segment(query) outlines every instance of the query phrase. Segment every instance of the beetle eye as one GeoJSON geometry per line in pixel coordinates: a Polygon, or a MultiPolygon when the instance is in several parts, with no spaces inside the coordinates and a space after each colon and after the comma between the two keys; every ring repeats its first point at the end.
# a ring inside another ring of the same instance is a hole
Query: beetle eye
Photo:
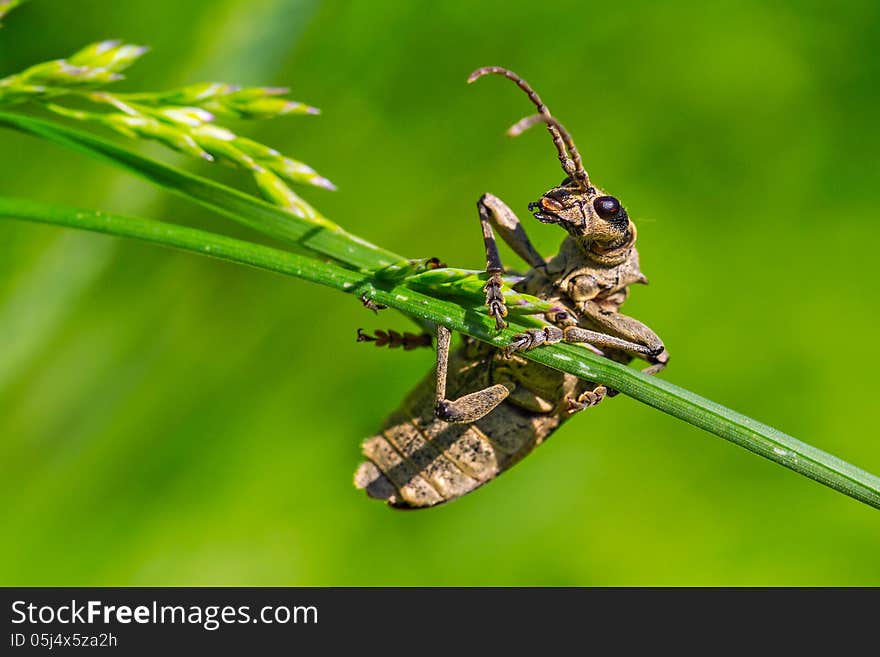
{"type": "Polygon", "coordinates": [[[603,219],[609,220],[614,218],[621,211],[621,206],[618,200],[612,196],[600,196],[593,201],[593,206],[598,215],[603,219]]]}

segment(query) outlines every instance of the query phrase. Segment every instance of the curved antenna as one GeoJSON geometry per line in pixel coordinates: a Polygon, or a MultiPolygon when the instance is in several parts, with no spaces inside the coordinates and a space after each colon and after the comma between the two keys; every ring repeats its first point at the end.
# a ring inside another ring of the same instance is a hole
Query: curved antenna
{"type": "Polygon", "coordinates": [[[554,128],[559,133],[567,148],[568,154],[561,150],[559,152],[559,157],[563,170],[585,190],[591,186],[588,175],[584,168],[582,160],[571,136],[561,123],[551,116],[543,114],[536,114],[522,119],[508,129],[507,134],[512,137],[518,136],[538,123],[543,123],[554,128]]]}
{"type": "MultiPolygon", "coordinates": [[[[550,111],[537,94],[525,80],[515,73],[502,67],[492,66],[480,68],[471,73],[467,80],[468,84],[472,83],[485,75],[493,74],[502,76],[512,81],[527,94],[532,103],[536,106],[538,113],[549,118],[551,115],[550,111]]],[[[547,128],[553,139],[554,144],[559,154],[560,161],[564,161],[567,157],[564,148],[564,142],[557,125],[551,122],[546,122],[547,128]]]]}

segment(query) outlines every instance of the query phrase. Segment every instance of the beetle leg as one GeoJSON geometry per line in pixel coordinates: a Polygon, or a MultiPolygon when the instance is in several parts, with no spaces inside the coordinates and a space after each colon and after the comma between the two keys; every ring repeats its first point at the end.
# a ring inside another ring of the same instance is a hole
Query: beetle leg
{"type": "Polygon", "coordinates": [[[570,343],[586,343],[595,347],[624,351],[630,355],[648,360],[654,352],[647,346],[607,334],[582,328],[576,326],[563,329],[562,341],[570,343]]]}
{"type": "Polygon", "coordinates": [[[516,214],[502,201],[494,195],[486,193],[479,199],[478,204],[482,218],[484,211],[492,226],[496,229],[503,240],[510,246],[513,251],[533,268],[542,268],[546,266],[546,262],[534,248],[516,214]]]}
{"type": "Polygon", "coordinates": [[[586,343],[596,347],[621,351],[631,356],[640,358],[649,362],[651,364],[641,371],[646,374],[653,375],[664,369],[669,359],[669,354],[663,347],[662,343],[650,346],[629,341],[615,336],[576,327],[565,328],[563,338],[565,342],[574,343],[586,343]]]}
{"type": "Polygon", "coordinates": [[[430,347],[432,344],[432,337],[429,333],[415,334],[408,332],[401,333],[392,329],[386,331],[380,330],[376,330],[373,335],[368,334],[361,328],[357,328],[357,342],[372,342],[378,347],[398,348],[402,346],[405,351],[409,351],[421,347],[430,347]]]}
{"type": "Polygon", "coordinates": [[[584,343],[593,347],[617,349],[643,357],[647,357],[651,353],[649,348],[617,337],[577,327],[570,327],[560,328],[552,325],[539,329],[529,329],[522,333],[516,334],[509,345],[503,349],[504,353],[508,357],[516,352],[529,350],[545,344],[554,344],[565,341],[571,343],[584,343]]]}
{"type": "Polygon", "coordinates": [[[574,414],[592,406],[596,406],[608,395],[609,391],[604,385],[598,385],[591,390],[585,391],[579,395],[576,399],[569,397],[567,400],[569,408],[568,410],[569,414],[574,414]]]}
{"type": "Polygon", "coordinates": [[[503,267],[501,262],[491,224],[488,209],[479,201],[478,207],[486,254],[486,271],[490,276],[484,288],[486,299],[485,304],[488,308],[489,315],[495,318],[497,330],[505,328],[507,323],[503,319],[508,313],[504,300],[502,290],[502,279],[503,267]]]}
{"type": "Polygon", "coordinates": [[[669,359],[669,353],[665,350],[656,357],[657,362],[640,370],[645,374],[650,375],[654,375],[663,370],[667,366],[669,359]]]}
{"type": "Polygon", "coordinates": [[[540,329],[529,329],[523,333],[515,334],[510,344],[509,344],[502,350],[502,354],[507,358],[511,357],[515,352],[528,350],[545,344],[554,344],[563,340],[563,330],[555,326],[550,325],[540,329]]]}
{"type": "MultiPolygon", "coordinates": [[[[555,326],[549,326],[542,329],[530,329],[514,336],[510,344],[502,352],[507,357],[518,351],[525,351],[546,344],[553,344],[564,341],[569,343],[582,344],[593,348],[618,350],[647,361],[652,364],[643,370],[646,374],[655,374],[664,368],[670,358],[661,343],[657,346],[648,346],[610,335],[574,326],[565,327],[561,329],[555,326]]],[[[626,318],[634,322],[631,318],[626,318]]]]}
{"type": "Polygon", "coordinates": [[[648,327],[643,323],[631,317],[620,313],[603,310],[599,305],[592,301],[587,301],[584,305],[582,320],[606,333],[638,346],[638,350],[628,349],[622,350],[645,360],[651,365],[641,371],[647,374],[653,375],[665,368],[670,358],[661,339],[648,327]]]}
{"type": "Polygon", "coordinates": [[[485,246],[487,263],[486,270],[490,277],[484,289],[486,296],[486,304],[489,308],[489,314],[496,319],[496,328],[500,330],[506,326],[504,319],[508,315],[501,290],[503,269],[493,231],[493,226],[497,229],[503,240],[532,267],[545,267],[546,263],[531,243],[518,219],[511,209],[494,195],[484,194],[477,203],[485,246]]]}
{"type": "Polygon", "coordinates": [[[374,312],[374,314],[377,314],[379,310],[386,310],[388,306],[375,302],[371,299],[365,294],[360,297],[360,299],[364,307],[374,312]]]}
{"type": "Polygon", "coordinates": [[[449,351],[451,340],[451,331],[442,325],[438,325],[437,344],[437,366],[435,415],[440,419],[452,423],[471,423],[481,418],[489,413],[508,397],[515,387],[512,383],[500,383],[463,396],[455,400],[446,400],[446,391],[449,351]]]}

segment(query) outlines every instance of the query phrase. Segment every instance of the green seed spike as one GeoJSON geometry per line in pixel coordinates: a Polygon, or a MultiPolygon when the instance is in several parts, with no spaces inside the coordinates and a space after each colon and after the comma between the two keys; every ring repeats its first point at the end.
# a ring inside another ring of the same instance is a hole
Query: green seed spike
{"type": "Polygon", "coordinates": [[[305,184],[336,191],[336,186],[328,179],[320,175],[311,167],[303,163],[283,155],[276,150],[250,139],[242,137],[235,137],[233,144],[238,149],[273,171],[288,182],[305,184]]]}
{"type": "Polygon", "coordinates": [[[163,105],[190,105],[201,106],[210,99],[228,94],[239,88],[226,83],[216,82],[202,82],[175,89],[157,92],[142,92],[125,94],[126,98],[139,104],[152,106],[163,105]]]}
{"type": "MultiPolygon", "coordinates": [[[[157,141],[175,150],[206,161],[222,160],[251,173],[263,196],[310,224],[337,231],[339,227],[326,219],[289,187],[287,183],[302,184],[334,190],[335,185],[311,167],[268,146],[239,135],[216,123],[217,116],[253,119],[271,118],[287,114],[318,114],[318,109],[285,97],[290,89],[279,87],[242,87],[220,82],[199,83],[161,92],[111,93],[103,88],[122,78],[122,73],[147,52],[148,48],[115,40],[105,40],[89,44],[67,58],[39,63],[21,72],[0,80],[0,106],[31,101],[43,104],[49,110],[68,119],[100,125],[128,138],[157,141]],[[71,108],[65,101],[68,96],[99,106],[101,111],[88,111],[79,104],[71,108]]],[[[20,3],[0,0],[0,15],[20,3]]]]}
{"type": "MultiPolygon", "coordinates": [[[[64,88],[78,88],[92,86],[99,86],[121,80],[123,75],[105,69],[76,66],[62,59],[40,63],[27,69],[17,76],[20,81],[25,83],[64,88]]],[[[62,90],[58,88],[57,93],[62,90]]]]}
{"type": "Polygon", "coordinates": [[[147,47],[130,44],[124,44],[117,40],[107,40],[91,44],[82,49],[69,58],[68,62],[74,66],[101,69],[112,72],[119,73],[127,68],[149,50],[147,47]]]}
{"type": "Polygon", "coordinates": [[[156,140],[178,151],[209,161],[213,161],[214,157],[199,145],[191,135],[174,127],[157,120],[146,117],[138,117],[122,115],[108,115],[105,120],[106,124],[111,127],[121,126],[128,129],[136,135],[143,138],[156,140]]]}
{"type": "Polygon", "coordinates": [[[208,111],[198,107],[169,107],[160,109],[155,112],[162,119],[185,126],[192,127],[196,127],[213,121],[215,117],[208,111]]]}
{"type": "Polygon", "coordinates": [[[275,96],[275,89],[259,88],[251,88],[237,91],[224,95],[216,96],[203,104],[205,108],[219,115],[245,119],[260,119],[273,118],[288,114],[319,114],[320,110],[299,102],[275,96]]]}
{"type": "Polygon", "coordinates": [[[253,172],[254,178],[260,190],[267,199],[288,210],[301,219],[335,230],[339,228],[336,224],[323,217],[313,208],[288,187],[278,176],[271,171],[261,167],[253,172]]]}

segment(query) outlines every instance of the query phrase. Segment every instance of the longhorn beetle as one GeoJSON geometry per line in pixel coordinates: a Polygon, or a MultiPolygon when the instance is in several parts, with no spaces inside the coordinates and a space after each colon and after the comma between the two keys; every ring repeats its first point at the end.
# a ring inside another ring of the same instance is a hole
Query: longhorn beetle
{"type": "Polygon", "coordinates": [[[527,360],[517,352],[562,341],[582,344],[622,364],[639,357],[649,363],[644,372],[654,374],[665,367],[669,356],[658,336],[641,322],[618,312],[631,284],[648,283],[641,272],[635,244],[637,230],[621,203],[592,184],[573,140],[523,78],[501,67],[484,67],[471,74],[468,83],[488,74],[500,75],[516,83],[536,107],[538,113],[515,124],[508,133],[516,136],[536,124],[544,123],[551,136],[566,178],[528,207],[539,222],[561,226],[567,233],[557,254],[546,260],[536,252],[515,213],[497,197],[487,193],[476,202],[487,256],[486,305],[499,330],[505,327],[507,311],[501,289],[503,269],[494,237],[495,231],[531,268],[513,289],[553,302],[557,311],[543,315],[545,326],[517,334],[504,350],[466,337],[463,345],[450,354],[450,330],[437,325],[437,371],[421,382],[387,420],[380,432],[363,442],[364,461],[355,474],[355,484],[372,497],[386,500],[392,507],[410,509],[427,508],[460,497],[499,475],[524,457],[573,414],[597,404],[614,391],[527,360]]]}

